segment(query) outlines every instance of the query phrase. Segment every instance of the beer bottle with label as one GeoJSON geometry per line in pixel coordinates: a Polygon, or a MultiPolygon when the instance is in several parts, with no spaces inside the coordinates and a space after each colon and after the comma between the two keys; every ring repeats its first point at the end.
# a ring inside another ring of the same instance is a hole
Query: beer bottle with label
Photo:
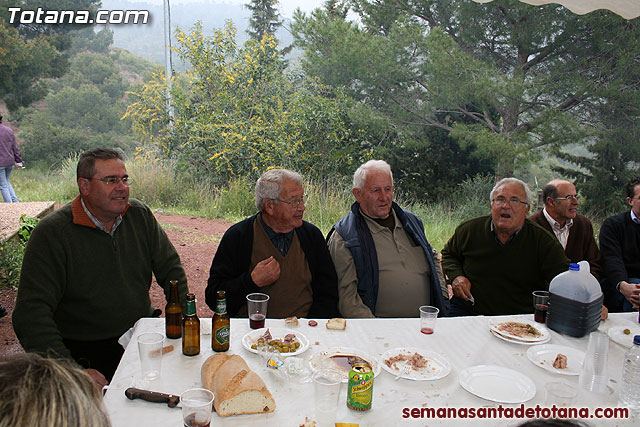
{"type": "Polygon", "coordinates": [[[165,307],[166,325],[166,334],[167,338],[176,339],[182,337],[182,307],[181,307],[178,295],[178,280],[170,280],[170,288],[169,301],[165,307]]]}
{"type": "Polygon", "coordinates": [[[225,291],[219,290],[217,293],[216,308],[212,322],[212,341],[211,345],[213,350],[217,352],[227,351],[229,349],[230,327],[230,320],[227,312],[225,291]]]}
{"type": "Polygon", "coordinates": [[[186,303],[186,312],[182,324],[182,350],[184,355],[189,356],[193,356],[199,354],[200,350],[200,322],[198,316],[197,318],[195,303],[195,295],[192,293],[188,293],[186,303]]]}

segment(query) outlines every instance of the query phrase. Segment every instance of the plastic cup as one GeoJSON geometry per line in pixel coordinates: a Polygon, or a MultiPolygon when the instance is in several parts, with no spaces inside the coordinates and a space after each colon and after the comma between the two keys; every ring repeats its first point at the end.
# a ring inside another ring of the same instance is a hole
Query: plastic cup
{"type": "Polygon", "coordinates": [[[550,382],[545,384],[546,395],[545,404],[548,408],[554,405],[557,407],[571,407],[575,405],[576,399],[578,394],[578,390],[575,386],[562,382],[550,382]]]}
{"type": "Polygon", "coordinates": [[[427,334],[433,334],[435,327],[435,323],[439,312],[438,308],[431,306],[422,306],[419,308],[420,316],[420,329],[422,333],[427,334]]]}
{"type": "Polygon", "coordinates": [[[187,390],[181,394],[180,401],[182,408],[183,421],[184,427],[209,427],[211,421],[212,411],[212,403],[214,399],[213,393],[209,390],[202,388],[196,388],[187,390]]]}
{"type": "Polygon", "coordinates": [[[600,332],[596,331],[590,333],[589,337],[588,346],[579,380],[580,386],[588,391],[598,393],[603,393],[607,392],[607,386],[608,380],[606,370],[609,341],[608,336],[600,332]]]}
{"type": "Polygon", "coordinates": [[[269,299],[269,295],[262,293],[252,293],[246,296],[247,302],[248,314],[251,329],[259,329],[264,327],[268,304],[269,299]]]}
{"type": "Polygon", "coordinates": [[[159,333],[143,333],[137,337],[138,346],[141,366],[141,371],[143,379],[151,381],[160,377],[162,356],[162,351],[164,339],[164,335],[159,333]]]}
{"type": "Polygon", "coordinates": [[[340,371],[333,369],[322,369],[313,374],[312,379],[314,384],[315,400],[315,414],[319,427],[329,426],[333,426],[335,421],[341,385],[343,377],[340,371]]]}
{"type": "Polygon", "coordinates": [[[539,323],[545,323],[549,302],[549,291],[532,291],[533,296],[534,320],[539,323]]]}

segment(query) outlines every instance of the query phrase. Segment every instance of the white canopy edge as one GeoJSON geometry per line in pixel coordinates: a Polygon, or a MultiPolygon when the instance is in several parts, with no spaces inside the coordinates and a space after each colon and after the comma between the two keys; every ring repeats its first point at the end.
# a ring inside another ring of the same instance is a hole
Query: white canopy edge
{"type": "MultiPolygon", "coordinates": [[[[574,13],[581,15],[591,12],[598,9],[607,9],[621,16],[626,19],[633,19],[640,16],[640,0],[519,0],[522,2],[535,6],[539,6],[551,3],[559,4],[569,9],[574,13]]],[[[472,0],[478,3],[487,3],[494,0],[472,0]]]]}

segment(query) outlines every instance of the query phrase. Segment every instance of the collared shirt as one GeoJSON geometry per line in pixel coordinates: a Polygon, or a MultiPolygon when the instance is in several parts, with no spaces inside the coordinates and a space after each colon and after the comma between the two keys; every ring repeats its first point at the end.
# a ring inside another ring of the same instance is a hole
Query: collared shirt
{"type": "Polygon", "coordinates": [[[263,219],[261,214],[259,214],[258,217],[269,238],[278,251],[283,255],[281,256],[286,256],[293,240],[293,230],[287,233],[277,233],[266,224],[263,219]]]}
{"type": "Polygon", "coordinates": [[[640,224],[640,218],[638,218],[635,214],[633,210],[631,210],[631,218],[634,223],[639,224],[640,224]]]}
{"type": "Polygon", "coordinates": [[[116,230],[122,221],[122,215],[118,215],[115,220],[110,232],[106,230],[106,227],[89,211],[84,202],[82,198],[80,198],[81,204],[84,210],[87,215],[97,228],[109,234],[113,237],[116,230]]]}
{"type": "Polygon", "coordinates": [[[490,224],[490,229],[492,232],[497,243],[501,246],[503,246],[509,244],[520,232],[524,226],[524,224],[511,236],[507,242],[503,243],[500,240],[497,235],[495,231],[495,227],[492,218],[490,224]]]}
{"type": "Polygon", "coordinates": [[[573,225],[573,219],[570,218],[566,220],[565,225],[561,226],[554,218],[553,219],[544,207],[543,209],[543,213],[546,219],[550,225],[554,233],[564,249],[566,247],[569,235],[570,229],[573,225]]]}

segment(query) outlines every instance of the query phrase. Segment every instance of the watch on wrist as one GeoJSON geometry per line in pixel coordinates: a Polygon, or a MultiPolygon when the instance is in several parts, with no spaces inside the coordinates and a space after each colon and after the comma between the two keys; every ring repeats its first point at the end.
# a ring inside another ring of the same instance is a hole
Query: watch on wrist
{"type": "Polygon", "coordinates": [[[616,289],[619,293],[620,292],[620,288],[622,281],[621,281],[617,283],[616,285],[616,289]]]}

